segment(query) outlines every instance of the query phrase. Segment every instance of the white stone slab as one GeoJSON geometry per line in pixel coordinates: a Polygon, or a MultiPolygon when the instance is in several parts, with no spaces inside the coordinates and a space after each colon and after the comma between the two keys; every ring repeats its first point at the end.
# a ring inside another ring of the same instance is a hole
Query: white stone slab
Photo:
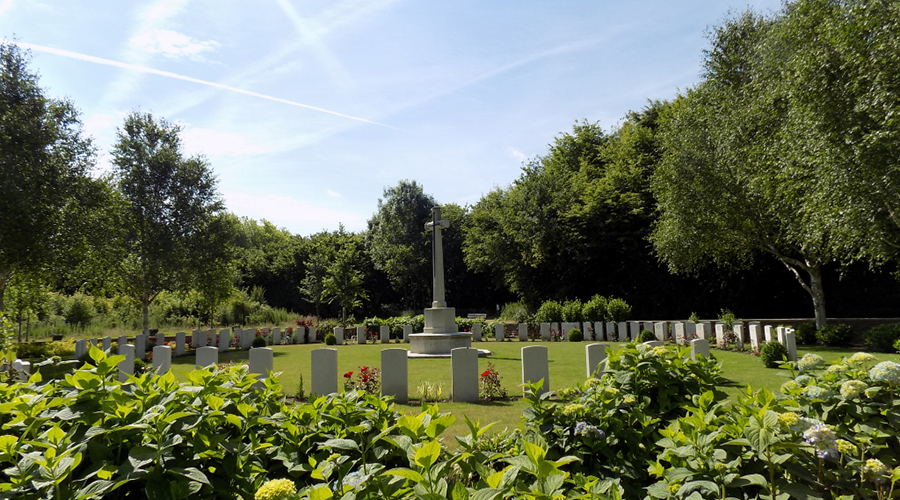
{"type": "Polygon", "coordinates": [[[518,341],[523,342],[528,340],[528,325],[525,323],[520,323],[518,326],[518,332],[517,337],[518,341]]]}
{"type": "Polygon", "coordinates": [[[338,354],[336,349],[332,348],[319,348],[311,351],[311,395],[323,396],[337,393],[338,387],[337,381],[338,361],[338,354]]]}
{"type": "Polygon", "coordinates": [[[203,368],[215,365],[218,363],[218,356],[219,352],[218,348],[211,346],[204,346],[196,350],[195,368],[203,368]]]}
{"type": "Polygon", "coordinates": [[[146,356],[147,344],[147,338],[143,334],[135,335],[135,355],[136,359],[144,360],[146,356]]]}
{"type": "Polygon", "coordinates": [[[697,339],[707,339],[708,332],[706,323],[695,323],[695,332],[697,339]]]}
{"type": "Polygon", "coordinates": [[[684,328],[685,332],[686,342],[687,343],[697,337],[696,336],[696,323],[689,321],[684,323],[684,328]]]}
{"type": "Polygon", "coordinates": [[[127,345],[128,341],[127,336],[118,336],[117,342],[118,354],[124,355],[123,346],[127,345]]]}
{"type": "Polygon", "coordinates": [[[641,330],[641,326],[640,322],[636,321],[628,321],[629,329],[629,336],[628,338],[632,341],[637,341],[640,337],[641,330]]]}
{"type": "Polygon", "coordinates": [[[362,345],[366,344],[368,340],[368,337],[366,329],[364,326],[356,326],[356,340],[357,344],[362,345]]]}
{"type": "Polygon", "coordinates": [[[592,343],[585,346],[586,370],[588,378],[592,377],[599,378],[603,375],[603,371],[605,366],[605,362],[607,355],[605,344],[597,343],[592,343]]]}
{"type": "Polygon", "coordinates": [[[390,327],[387,325],[380,325],[380,336],[382,344],[390,344],[390,327]]]}
{"type": "Polygon", "coordinates": [[[593,339],[598,341],[605,340],[605,335],[604,326],[603,322],[595,321],[593,327],[593,339]]]}
{"type": "Polygon", "coordinates": [[[230,333],[231,333],[229,329],[223,329],[219,331],[218,342],[218,350],[221,352],[225,352],[229,350],[231,340],[230,333]]]}
{"type": "Polygon", "coordinates": [[[699,338],[703,338],[709,340],[712,335],[714,334],[714,330],[711,322],[701,322],[704,326],[704,330],[705,336],[699,338]]]}
{"type": "Polygon", "coordinates": [[[732,326],[732,331],[736,339],[738,346],[739,350],[742,349],[744,340],[744,327],[743,323],[735,322],[732,326]]]}
{"type": "Polygon", "coordinates": [[[543,379],[543,383],[538,395],[548,391],[550,387],[549,376],[548,347],[540,346],[535,345],[521,348],[522,376],[522,384],[531,384],[543,379]]]}
{"type": "Polygon", "coordinates": [[[111,346],[112,340],[110,336],[106,336],[101,339],[101,349],[106,352],[109,353],[111,352],[111,346]]]}
{"type": "Polygon", "coordinates": [[[405,343],[409,343],[409,337],[412,333],[412,325],[407,324],[403,326],[403,342],[405,343]]]}
{"type": "Polygon", "coordinates": [[[561,331],[560,326],[558,322],[552,322],[551,325],[551,331],[558,333],[561,331]]]}
{"type": "Polygon", "coordinates": [[[27,382],[30,376],[31,370],[31,363],[20,359],[16,359],[11,365],[13,370],[16,374],[20,382],[27,382]]]}
{"type": "Polygon", "coordinates": [[[495,322],[493,326],[494,330],[494,336],[496,341],[503,341],[505,338],[505,325],[499,322],[495,322]]]}
{"type": "Polygon", "coordinates": [[[482,341],[482,324],[478,323],[474,323],[472,326],[472,340],[480,342],[482,341]]]}
{"type": "Polygon", "coordinates": [[[451,358],[452,400],[455,402],[478,402],[479,396],[478,349],[462,348],[451,349],[451,358]]]}
{"type": "Polygon", "coordinates": [[[304,326],[298,326],[294,328],[293,335],[294,344],[305,344],[305,339],[306,327],[304,326]]]}
{"type": "MultiPolygon", "coordinates": [[[[191,335],[192,335],[191,346],[194,350],[202,346],[200,343],[201,339],[201,330],[192,330],[191,335]]],[[[204,340],[205,342],[205,336],[203,336],[204,340]]]]}
{"type": "Polygon", "coordinates": [[[344,327],[334,327],[333,329],[333,333],[336,339],[336,344],[339,345],[343,345],[344,343],[344,327]]]}
{"type": "Polygon", "coordinates": [[[576,325],[575,323],[568,322],[564,322],[562,325],[562,340],[564,341],[568,341],[568,335],[571,330],[575,329],[576,325]]]}
{"type": "Polygon", "coordinates": [[[186,336],[186,332],[176,332],[175,339],[175,345],[174,356],[183,356],[185,353],[186,336]]]}
{"type": "Polygon", "coordinates": [[[648,348],[661,347],[665,346],[663,341],[656,340],[652,340],[654,341],[648,341],[641,343],[644,345],[648,346],[648,348]]]}
{"type": "Polygon", "coordinates": [[[317,327],[315,326],[311,326],[309,327],[308,338],[308,343],[316,343],[317,339],[317,327]]]}
{"type": "Polygon", "coordinates": [[[271,332],[272,340],[271,344],[274,345],[280,345],[282,341],[282,333],[280,328],[273,328],[271,332]]]}
{"type": "Polygon", "coordinates": [[[400,348],[389,348],[381,350],[381,359],[382,379],[381,392],[382,396],[394,396],[396,403],[408,404],[408,350],[400,348]]]}
{"type": "Polygon", "coordinates": [[[796,342],[796,337],[795,333],[793,329],[786,329],[784,335],[784,344],[787,350],[788,361],[798,362],[798,358],[796,342]]]}
{"type": "Polygon", "coordinates": [[[165,345],[165,334],[161,333],[157,333],[155,336],[155,345],[157,346],[161,346],[165,345]]]}
{"type": "Polygon", "coordinates": [[[715,328],[716,344],[718,349],[726,349],[725,331],[726,331],[724,323],[716,323],[715,328]]]}
{"type": "Polygon", "coordinates": [[[125,356],[125,359],[119,362],[118,366],[119,372],[119,382],[126,382],[129,376],[134,374],[135,350],[135,346],[130,344],[120,344],[118,347],[118,354],[125,356]]]}
{"type": "Polygon", "coordinates": [[[629,335],[628,332],[628,324],[625,322],[619,322],[617,332],[617,340],[627,340],[629,335]]]}
{"type": "Polygon", "coordinates": [[[613,341],[614,339],[618,339],[618,335],[616,335],[616,327],[615,323],[611,322],[606,322],[605,333],[607,341],[613,341]]]}
{"type": "Polygon", "coordinates": [[[653,325],[653,331],[657,340],[662,342],[666,341],[668,335],[668,331],[667,322],[654,322],[653,325]]]}
{"type": "Polygon", "coordinates": [[[787,329],[784,327],[778,326],[780,327],[776,327],[776,335],[777,341],[783,344],[786,344],[784,336],[787,329]]]}
{"type": "Polygon", "coordinates": [[[685,323],[681,322],[674,322],[672,325],[674,338],[677,345],[683,346],[687,344],[685,328],[685,323]]]}
{"type": "Polygon", "coordinates": [[[590,322],[583,322],[583,326],[582,330],[583,334],[583,341],[588,341],[593,340],[593,330],[592,326],[590,322]]]}
{"type": "Polygon", "coordinates": [[[251,329],[245,329],[240,331],[240,340],[241,350],[247,350],[251,348],[253,340],[255,336],[255,330],[251,329]]]}
{"type": "Polygon", "coordinates": [[[163,375],[169,372],[171,368],[172,349],[168,346],[160,345],[153,346],[153,352],[152,367],[159,375],[163,375]]]}
{"type": "Polygon", "coordinates": [[[765,325],[763,329],[764,330],[765,342],[769,342],[773,340],[773,327],[770,325],[765,325]]]}
{"type": "Polygon", "coordinates": [[[710,356],[709,341],[706,339],[695,339],[691,341],[691,359],[696,360],[698,355],[701,355],[707,358],[711,357],[710,356]]]}
{"type": "Polygon", "coordinates": [[[254,388],[261,389],[265,386],[262,381],[268,377],[270,373],[274,371],[274,350],[268,347],[251,348],[249,352],[249,373],[259,375],[257,378],[258,382],[254,383],[254,388]]]}
{"type": "Polygon", "coordinates": [[[751,323],[749,326],[749,338],[752,352],[756,353],[760,353],[760,348],[762,337],[761,327],[759,323],[751,323]]]}

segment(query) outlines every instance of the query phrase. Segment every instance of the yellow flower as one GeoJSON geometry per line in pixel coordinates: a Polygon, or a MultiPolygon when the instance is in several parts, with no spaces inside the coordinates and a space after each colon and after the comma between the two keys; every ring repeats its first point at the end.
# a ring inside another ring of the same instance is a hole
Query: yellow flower
{"type": "Polygon", "coordinates": [[[602,385],[602,381],[600,379],[591,377],[593,378],[588,379],[585,383],[586,387],[593,387],[602,385]]]}
{"type": "Polygon", "coordinates": [[[792,412],[787,412],[783,413],[778,413],[778,422],[786,427],[790,427],[798,423],[799,420],[796,414],[792,412]]]}
{"type": "Polygon", "coordinates": [[[884,463],[877,459],[873,458],[866,461],[865,467],[873,474],[879,476],[887,475],[891,471],[884,463]]]}
{"type": "Polygon", "coordinates": [[[847,366],[842,364],[834,364],[836,365],[831,365],[828,367],[828,371],[832,373],[842,373],[846,371],[847,370],[847,366]]]}
{"type": "Polygon", "coordinates": [[[619,394],[619,390],[613,387],[607,387],[603,389],[603,396],[606,398],[612,398],[619,394]]]}
{"type": "Polygon", "coordinates": [[[625,403],[630,405],[635,403],[636,402],[636,398],[632,395],[626,395],[623,400],[624,402],[625,403]]]}
{"type": "Polygon", "coordinates": [[[854,456],[858,453],[858,449],[855,445],[848,441],[841,439],[836,440],[838,450],[841,454],[854,456]]]}
{"type": "Polygon", "coordinates": [[[873,355],[868,353],[862,352],[858,352],[851,356],[847,361],[848,363],[855,364],[860,364],[874,361],[877,359],[873,355]]]}
{"type": "Polygon", "coordinates": [[[566,416],[575,415],[582,412],[586,410],[585,404],[572,404],[566,405],[563,409],[562,413],[566,416]]]}
{"type": "Polygon", "coordinates": [[[656,356],[661,356],[667,354],[668,350],[664,347],[661,346],[653,347],[652,354],[656,356]]]}
{"type": "Polygon", "coordinates": [[[295,497],[297,491],[293,482],[288,479],[275,479],[264,483],[256,493],[254,497],[257,500],[288,500],[295,497]]]}

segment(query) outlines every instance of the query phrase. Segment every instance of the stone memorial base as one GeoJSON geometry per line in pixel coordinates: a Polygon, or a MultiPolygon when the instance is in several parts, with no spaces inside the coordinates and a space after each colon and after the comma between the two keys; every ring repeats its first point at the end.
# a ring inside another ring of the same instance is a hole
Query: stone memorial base
{"type": "MultiPolygon", "coordinates": [[[[472,333],[466,332],[456,332],[452,333],[421,333],[409,335],[410,349],[408,356],[410,358],[449,358],[451,354],[451,349],[462,348],[471,348],[472,338],[472,333]]],[[[478,349],[478,355],[483,357],[489,355],[490,351],[483,349],[478,349]]]]}

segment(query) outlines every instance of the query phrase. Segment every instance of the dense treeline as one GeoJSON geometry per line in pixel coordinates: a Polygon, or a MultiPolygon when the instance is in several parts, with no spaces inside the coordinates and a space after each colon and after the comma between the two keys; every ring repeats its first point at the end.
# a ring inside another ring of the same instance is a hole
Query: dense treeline
{"type": "MultiPolygon", "coordinates": [[[[448,302],[464,312],[493,312],[498,305],[520,300],[533,311],[545,300],[588,299],[596,295],[621,297],[633,306],[636,318],[711,316],[726,306],[742,317],[818,317],[896,316],[900,291],[895,272],[900,241],[900,122],[893,118],[900,107],[900,17],[896,3],[801,0],[769,17],[749,12],[729,19],[711,32],[700,83],[668,102],[652,101],[610,129],[585,120],[551,140],[546,153],[526,161],[518,178],[485,194],[473,207],[440,201],[450,226],[443,235],[448,302]]],[[[1,50],[3,195],[0,207],[0,308],[20,319],[33,317],[50,291],[126,298],[141,308],[146,330],[159,297],[190,296],[186,316],[204,322],[251,315],[240,303],[330,317],[392,315],[424,308],[430,301],[432,236],[424,227],[437,201],[416,181],[404,180],[386,188],[364,231],[351,233],[342,228],[306,236],[226,212],[206,159],[182,155],[178,127],[144,112],[127,116],[112,152],[113,174],[99,179],[88,175],[96,151],[82,134],[74,105],[45,96],[19,47],[4,43],[1,50]]]]}

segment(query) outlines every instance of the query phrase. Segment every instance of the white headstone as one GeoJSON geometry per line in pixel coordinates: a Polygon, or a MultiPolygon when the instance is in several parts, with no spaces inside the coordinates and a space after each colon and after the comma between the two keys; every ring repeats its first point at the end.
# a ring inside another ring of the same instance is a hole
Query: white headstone
{"type": "Polygon", "coordinates": [[[713,334],[714,334],[714,330],[711,322],[701,322],[704,326],[704,330],[705,336],[700,338],[708,339],[708,341],[713,334]]]}
{"type": "Polygon", "coordinates": [[[685,328],[685,323],[679,322],[673,322],[673,330],[675,341],[678,345],[683,346],[687,344],[685,328]]]}
{"type": "Polygon", "coordinates": [[[333,333],[336,339],[336,344],[341,346],[344,342],[344,327],[334,327],[333,329],[333,333]]]}
{"type": "Polygon", "coordinates": [[[505,338],[505,326],[503,323],[497,322],[493,324],[494,328],[494,335],[496,341],[503,341],[505,338]]]}
{"type": "Polygon", "coordinates": [[[381,350],[382,381],[381,392],[382,396],[394,396],[396,403],[406,404],[408,400],[408,350],[399,348],[390,348],[381,350]]]}
{"type": "Polygon", "coordinates": [[[409,343],[409,337],[412,333],[412,325],[407,324],[403,326],[403,342],[405,343],[409,343]]]}
{"type": "Polygon", "coordinates": [[[653,322],[646,321],[641,323],[641,331],[646,330],[648,330],[652,332],[654,331],[653,322]]]}
{"type": "Polygon", "coordinates": [[[744,328],[743,323],[735,322],[732,326],[732,331],[736,339],[736,342],[738,346],[739,350],[741,350],[743,346],[744,338],[744,328]]]}
{"type": "Polygon", "coordinates": [[[474,323],[472,326],[472,336],[473,334],[472,340],[474,341],[478,341],[478,342],[482,341],[482,325],[479,323],[474,323]]]}
{"type": "Polygon", "coordinates": [[[618,322],[618,332],[617,339],[627,340],[629,335],[628,334],[628,324],[625,322],[618,322]]]}
{"type": "Polygon", "coordinates": [[[764,328],[765,342],[769,342],[772,341],[773,337],[773,327],[770,325],[765,325],[764,328]]]}
{"type": "Polygon", "coordinates": [[[230,333],[231,333],[229,329],[222,329],[219,333],[219,341],[218,348],[220,352],[225,352],[229,349],[230,345],[231,338],[230,337],[230,333]]]}
{"type": "Polygon", "coordinates": [[[707,339],[695,339],[691,341],[691,359],[696,361],[698,354],[708,358],[710,357],[709,342],[707,339]]]}
{"type": "Polygon", "coordinates": [[[583,334],[583,340],[586,341],[593,340],[593,330],[590,322],[583,322],[583,326],[582,330],[583,334]]]}
{"type": "Polygon", "coordinates": [[[316,343],[317,339],[317,327],[315,326],[311,326],[309,327],[308,338],[308,343],[316,343]]]}
{"type": "Polygon", "coordinates": [[[275,345],[280,345],[282,341],[282,333],[280,328],[273,328],[272,333],[272,344],[275,345]]]}
{"type": "Polygon", "coordinates": [[[648,341],[641,343],[649,348],[659,347],[663,347],[665,342],[657,340],[652,340],[654,341],[648,341]]]}
{"type": "Polygon", "coordinates": [[[176,336],[175,343],[175,353],[174,351],[175,356],[182,356],[185,354],[186,332],[177,332],[175,338],[176,336]]]}
{"type": "Polygon", "coordinates": [[[92,346],[97,347],[99,346],[99,342],[97,338],[91,338],[89,341],[89,342],[92,346]]]}
{"type": "Polygon", "coordinates": [[[17,373],[20,382],[27,382],[30,376],[31,367],[31,363],[28,361],[24,361],[20,359],[17,359],[13,362],[12,367],[17,373]]]}
{"type": "Polygon", "coordinates": [[[540,346],[535,345],[521,348],[522,370],[522,384],[529,384],[544,380],[538,395],[548,391],[550,386],[549,377],[548,347],[540,346]]]}
{"type": "Polygon", "coordinates": [[[556,332],[558,334],[560,331],[560,326],[558,322],[552,322],[551,325],[551,330],[552,332],[556,332]]]}
{"type": "Polygon", "coordinates": [[[118,354],[123,355],[124,355],[123,346],[127,345],[127,336],[122,335],[124,336],[119,336],[117,340],[118,354]]]}
{"type": "Polygon", "coordinates": [[[599,378],[603,374],[604,362],[607,356],[605,345],[600,343],[592,343],[585,346],[586,368],[588,378],[593,377],[599,378]]]}
{"type": "Polygon", "coordinates": [[[118,363],[119,375],[119,382],[126,382],[129,376],[134,374],[135,350],[135,346],[123,343],[118,346],[118,353],[126,358],[118,363]]]}
{"type": "Polygon", "coordinates": [[[568,336],[569,332],[575,328],[577,324],[569,322],[564,322],[562,325],[562,340],[564,341],[568,341],[568,336]]]}
{"type": "Polygon", "coordinates": [[[365,326],[356,326],[356,340],[358,345],[363,345],[367,343],[368,337],[367,331],[365,326]]]}
{"type": "Polygon", "coordinates": [[[520,323],[518,326],[518,333],[517,337],[520,342],[528,340],[528,325],[525,323],[520,323]]]}
{"type": "Polygon", "coordinates": [[[658,341],[665,342],[668,334],[667,322],[654,322],[653,325],[653,329],[655,336],[658,341]]]}
{"type": "Polygon", "coordinates": [[[390,327],[387,325],[380,325],[380,336],[382,344],[390,344],[390,327]]]}
{"type": "Polygon", "coordinates": [[[205,342],[205,335],[200,335],[203,333],[199,330],[192,330],[191,335],[192,335],[191,346],[194,350],[202,346],[205,346],[205,343],[201,344],[201,336],[203,337],[205,342]]]}
{"type": "Polygon", "coordinates": [[[333,348],[319,348],[311,351],[311,394],[321,396],[337,393],[338,388],[337,381],[337,373],[338,369],[337,365],[338,355],[337,350],[333,348]]]}
{"type": "Polygon", "coordinates": [[[550,341],[551,331],[551,327],[550,323],[541,323],[540,328],[541,340],[546,342],[550,341]]]}
{"type": "Polygon", "coordinates": [[[686,343],[696,338],[696,323],[689,321],[684,323],[685,336],[687,340],[686,339],[686,343]]]}
{"type": "Polygon", "coordinates": [[[715,327],[717,348],[722,349],[726,349],[725,330],[725,325],[722,323],[716,323],[715,327]]]}
{"type": "Polygon", "coordinates": [[[708,332],[706,323],[695,323],[695,331],[697,339],[707,339],[707,332],[708,332]]]}
{"type": "Polygon", "coordinates": [[[785,327],[779,326],[780,327],[776,327],[776,331],[777,341],[783,344],[786,344],[784,336],[787,329],[785,327]]]}
{"type": "Polygon", "coordinates": [[[254,374],[259,374],[258,381],[253,387],[262,389],[264,385],[261,381],[267,378],[269,373],[274,372],[274,351],[268,347],[251,348],[249,355],[249,373],[254,374]]]}
{"type": "Polygon", "coordinates": [[[165,345],[165,334],[161,333],[157,333],[155,337],[155,345],[157,346],[161,346],[165,345]]]}
{"type": "Polygon", "coordinates": [[[111,352],[111,344],[112,340],[110,336],[106,336],[101,339],[101,346],[102,350],[108,353],[111,352]]]}
{"type": "Polygon", "coordinates": [[[640,338],[641,329],[639,321],[635,321],[628,322],[630,334],[629,335],[630,340],[635,341],[640,338]]]}
{"type": "Polygon", "coordinates": [[[594,324],[594,340],[605,340],[605,334],[603,326],[603,322],[597,321],[594,324]]]}
{"type": "Polygon", "coordinates": [[[204,346],[196,350],[195,368],[203,368],[215,365],[218,363],[218,356],[219,352],[218,348],[211,346],[204,346]]]}
{"type": "Polygon", "coordinates": [[[147,343],[147,339],[144,335],[140,334],[135,336],[135,345],[134,343],[135,351],[135,357],[142,360],[146,357],[147,343]]]}
{"type": "Polygon", "coordinates": [[[607,341],[613,341],[613,339],[618,339],[618,336],[616,334],[616,326],[614,322],[607,322],[605,330],[606,338],[607,341]]]}
{"type": "Polygon", "coordinates": [[[796,362],[798,359],[795,333],[793,329],[786,329],[784,336],[785,341],[784,344],[787,350],[788,360],[796,362]]]}
{"type": "Polygon", "coordinates": [[[762,338],[761,331],[761,327],[759,323],[750,323],[749,327],[749,331],[750,343],[752,352],[756,353],[760,353],[760,346],[762,338]]]}
{"type": "Polygon", "coordinates": [[[251,348],[253,340],[255,336],[255,330],[251,329],[245,329],[240,331],[241,338],[241,350],[247,350],[251,348]]]}
{"type": "Polygon", "coordinates": [[[452,390],[452,400],[455,402],[477,402],[479,397],[478,349],[464,348],[455,348],[451,350],[451,368],[452,390]]]}
{"type": "Polygon", "coordinates": [[[294,335],[293,339],[295,344],[305,344],[305,340],[306,326],[297,326],[294,330],[293,336],[294,335]]]}
{"type": "Polygon", "coordinates": [[[171,368],[172,349],[168,346],[160,345],[156,345],[153,349],[152,367],[159,375],[163,375],[169,372],[171,368]]]}

